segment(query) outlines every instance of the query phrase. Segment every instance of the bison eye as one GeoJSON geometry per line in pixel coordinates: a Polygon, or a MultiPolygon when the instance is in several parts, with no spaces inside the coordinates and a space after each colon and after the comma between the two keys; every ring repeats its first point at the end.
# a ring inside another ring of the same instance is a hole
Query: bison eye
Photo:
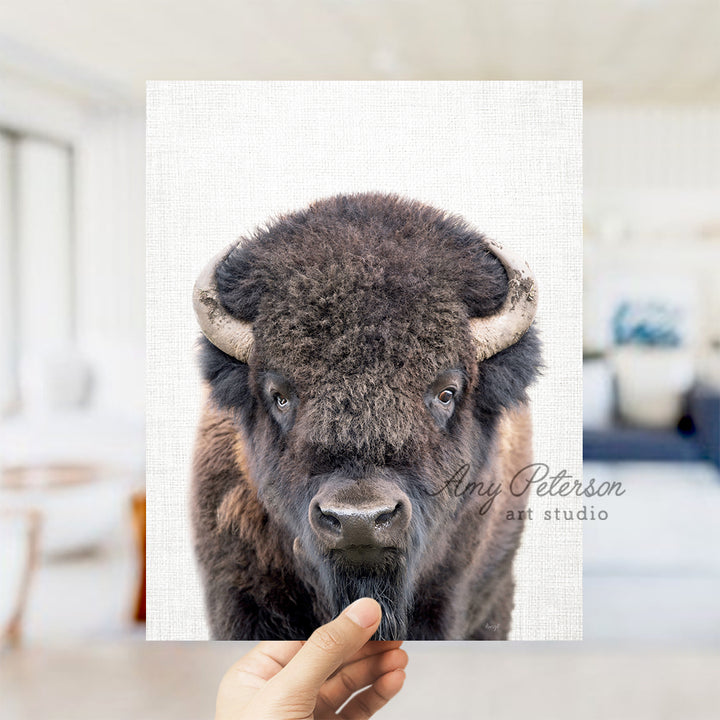
{"type": "Polygon", "coordinates": [[[463,370],[459,368],[452,368],[439,373],[427,389],[424,395],[424,403],[437,424],[442,430],[447,430],[454,414],[462,399],[465,386],[467,382],[467,378],[463,370]]]}
{"type": "Polygon", "coordinates": [[[288,406],[289,402],[288,398],[276,392],[273,397],[274,402],[276,406],[279,410],[284,410],[288,406]]]}

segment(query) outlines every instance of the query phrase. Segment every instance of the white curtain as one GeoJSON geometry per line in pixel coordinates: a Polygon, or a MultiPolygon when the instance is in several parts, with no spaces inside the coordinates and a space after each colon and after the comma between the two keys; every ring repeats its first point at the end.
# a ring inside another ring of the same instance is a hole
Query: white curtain
{"type": "Polygon", "coordinates": [[[15,301],[13,263],[14,249],[13,224],[13,143],[10,136],[0,133],[0,415],[9,412],[16,403],[17,397],[17,389],[15,369],[15,301]]]}
{"type": "Polygon", "coordinates": [[[72,154],[67,146],[43,139],[9,134],[0,135],[0,313],[0,412],[9,412],[17,406],[18,395],[22,406],[43,404],[43,381],[50,365],[72,345],[74,332],[75,280],[72,217],[72,154]]]}
{"type": "Polygon", "coordinates": [[[20,338],[23,358],[43,357],[71,341],[73,330],[73,278],[74,274],[71,238],[71,167],[70,154],[67,148],[45,141],[33,139],[20,139],[17,147],[19,298],[20,338]]]}

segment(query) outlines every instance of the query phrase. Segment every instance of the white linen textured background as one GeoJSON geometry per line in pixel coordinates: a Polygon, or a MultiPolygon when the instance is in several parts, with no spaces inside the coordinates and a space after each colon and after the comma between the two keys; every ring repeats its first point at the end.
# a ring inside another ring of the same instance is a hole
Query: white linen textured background
{"type": "MultiPolygon", "coordinates": [[[[536,275],[540,294],[537,322],[544,344],[545,372],[532,391],[535,460],[580,478],[582,454],[581,404],[582,184],[582,84],[577,82],[151,82],[147,89],[147,417],[148,557],[147,638],[154,640],[208,639],[201,588],[195,570],[188,511],[191,454],[202,391],[193,347],[199,332],[190,305],[195,276],[214,253],[275,215],[302,207],[316,199],[342,192],[389,191],[420,200],[458,214],[529,262],[536,275]]],[[[515,567],[517,591],[511,638],[523,640],[582,639],[582,530],[579,521],[545,521],[541,512],[547,508],[579,509],[580,499],[533,498],[535,520],[528,522],[515,567]]]]}

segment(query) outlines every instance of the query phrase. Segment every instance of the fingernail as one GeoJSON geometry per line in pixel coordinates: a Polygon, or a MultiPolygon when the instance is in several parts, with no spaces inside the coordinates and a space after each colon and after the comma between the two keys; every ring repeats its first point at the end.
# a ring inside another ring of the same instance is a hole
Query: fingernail
{"type": "Polygon", "coordinates": [[[377,623],[380,618],[380,611],[379,604],[370,598],[360,598],[354,602],[345,610],[345,614],[356,624],[363,628],[368,628],[377,623]]]}

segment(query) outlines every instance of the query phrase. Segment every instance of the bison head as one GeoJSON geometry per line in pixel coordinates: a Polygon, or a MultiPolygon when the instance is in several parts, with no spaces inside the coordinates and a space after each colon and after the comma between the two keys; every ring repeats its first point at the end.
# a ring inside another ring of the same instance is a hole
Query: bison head
{"type": "Polygon", "coordinates": [[[215,403],[234,411],[247,458],[247,473],[267,513],[294,539],[295,566],[319,599],[320,616],[334,614],[358,596],[373,596],[383,605],[384,615],[378,638],[404,638],[418,580],[439,561],[451,535],[444,528],[458,512],[459,500],[441,490],[461,466],[473,477],[482,470],[493,442],[496,421],[503,409],[525,399],[525,389],[536,375],[539,345],[532,326],[537,295],[530,270],[457,218],[428,206],[389,195],[337,196],[281,218],[212,260],[196,284],[194,303],[204,336],[203,367],[215,403]]]}

